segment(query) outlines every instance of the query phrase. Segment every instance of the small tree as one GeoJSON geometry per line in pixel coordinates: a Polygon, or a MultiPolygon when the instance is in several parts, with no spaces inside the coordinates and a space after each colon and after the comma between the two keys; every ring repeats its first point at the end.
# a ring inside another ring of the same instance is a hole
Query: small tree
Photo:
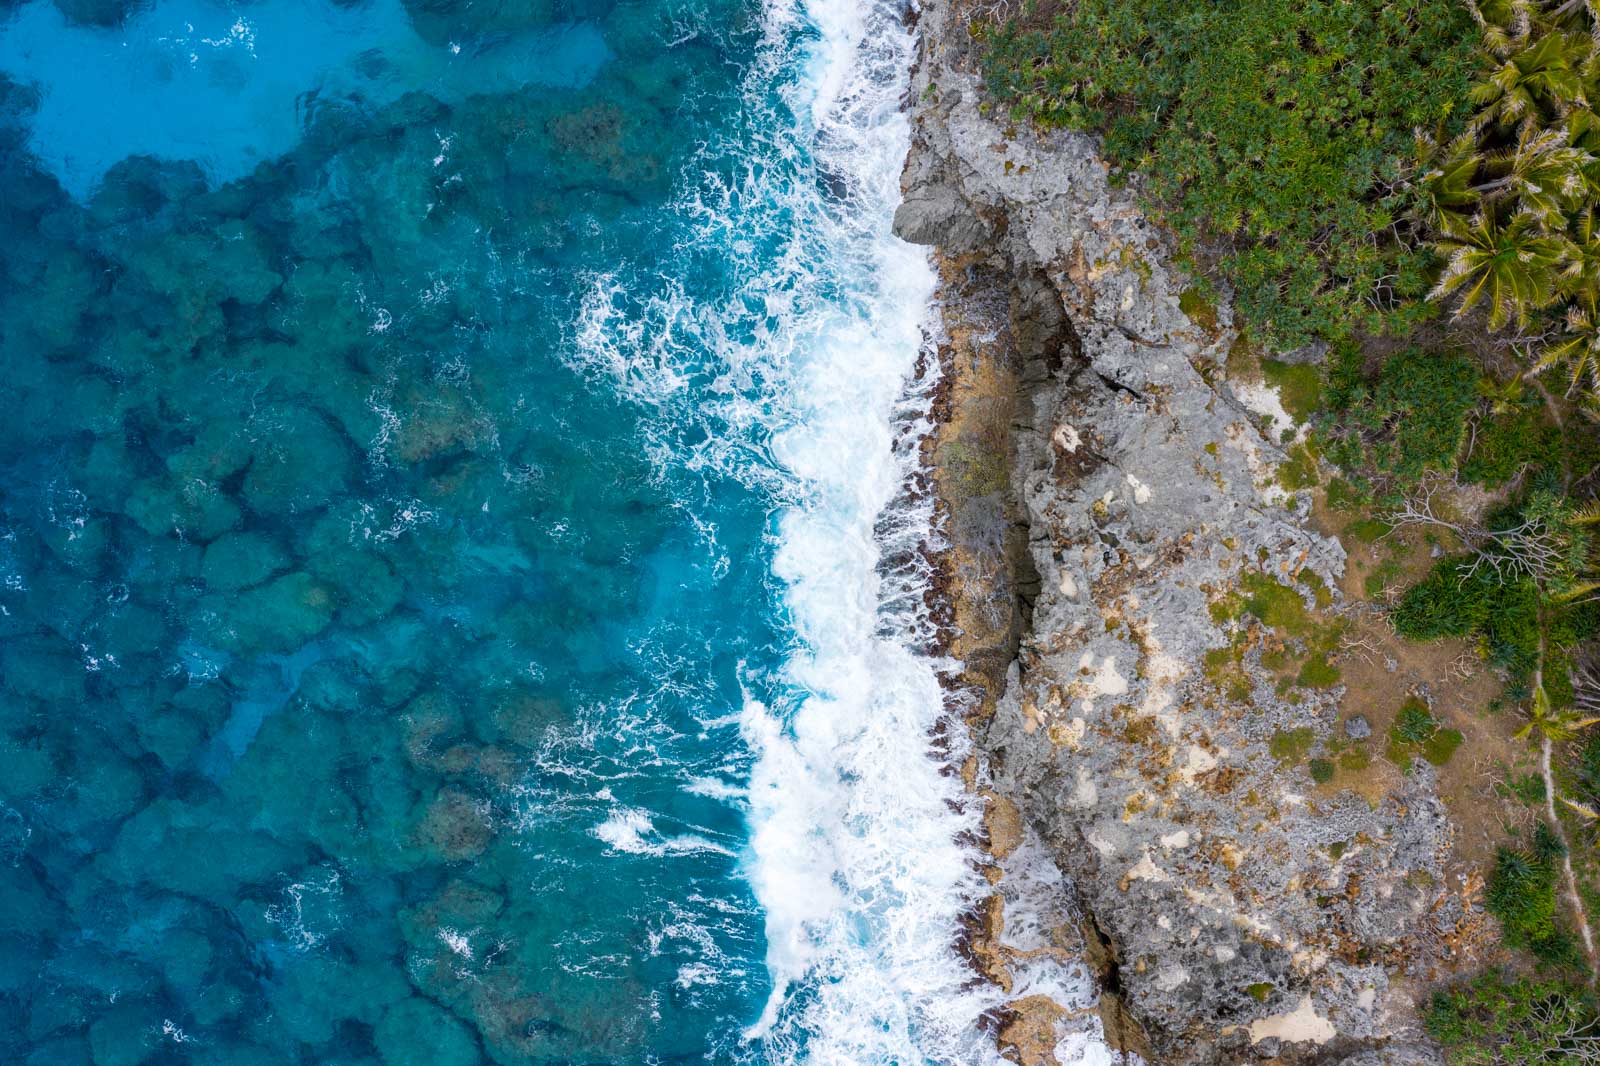
{"type": "Polygon", "coordinates": [[[1447,264],[1429,298],[1438,299],[1459,292],[1458,318],[1482,302],[1487,305],[1490,328],[1498,330],[1512,320],[1525,327],[1533,311],[1548,306],[1556,296],[1559,271],[1567,258],[1566,239],[1546,233],[1535,214],[1520,211],[1503,223],[1493,211],[1485,209],[1468,221],[1447,214],[1441,246],[1448,256],[1447,264]]]}
{"type": "Polygon", "coordinates": [[[1540,684],[1535,688],[1529,711],[1529,720],[1514,735],[1515,739],[1524,740],[1536,735],[1553,743],[1563,743],[1574,738],[1584,729],[1600,723],[1600,716],[1586,717],[1573,708],[1555,708],[1544,686],[1540,684]]]}
{"type": "MultiPolygon", "coordinates": [[[[1571,397],[1582,392],[1600,390],[1600,299],[1589,285],[1585,284],[1584,290],[1566,311],[1566,334],[1547,347],[1534,368],[1535,374],[1564,363],[1567,376],[1566,394],[1571,397]]],[[[1586,262],[1582,268],[1587,275],[1591,267],[1586,262]]]]}
{"type": "Polygon", "coordinates": [[[1515,12],[1514,26],[1529,26],[1531,30],[1519,33],[1505,32],[1485,39],[1493,65],[1486,75],[1472,86],[1468,98],[1480,108],[1475,123],[1480,129],[1490,127],[1516,127],[1524,131],[1536,130],[1543,121],[1566,114],[1571,108],[1587,106],[1585,79],[1580,70],[1591,50],[1587,38],[1554,30],[1534,37],[1525,10],[1515,12]]]}

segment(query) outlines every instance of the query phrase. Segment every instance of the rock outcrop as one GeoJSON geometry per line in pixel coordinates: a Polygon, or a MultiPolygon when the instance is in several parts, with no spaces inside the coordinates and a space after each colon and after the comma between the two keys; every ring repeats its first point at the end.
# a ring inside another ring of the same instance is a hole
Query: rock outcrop
{"type": "Polygon", "coordinates": [[[1309,497],[1282,487],[1283,435],[1296,432],[1241,402],[1223,372],[1237,340],[1227,306],[1189,316],[1179,306],[1184,283],[1131,189],[1114,184],[1090,137],[1013,128],[985,100],[962,17],[942,0],[921,12],[921,52],[910,95],[915,137],[894,226],[904,239],[935,247],[941,265],[948,395],[930,451],[946,516],[954,652],[966,662],[971,720],[983,760],[973,777],[1021,817],[1075,885],[1084,915],[1082,951],[1100,970],[1108,1038],[1157,1062],[1190,1064],[1271,1060],[1363,1064],[1437,1061],[1418,1029],[1408,979],[1440,951],[1464,906],[1445,889],[1442,865],[1451,829],[1421,763],[1403,791],[1370,802],[1317,772],[1342,754],[1337,679],[1341,545],[1308,528],[1309,497]]]}

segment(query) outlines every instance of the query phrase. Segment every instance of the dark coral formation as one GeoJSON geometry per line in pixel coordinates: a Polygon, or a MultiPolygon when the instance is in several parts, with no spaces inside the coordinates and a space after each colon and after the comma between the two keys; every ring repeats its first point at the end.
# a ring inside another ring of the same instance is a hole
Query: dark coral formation
{"type": "MultiPolygon", "coordinates": [[[[660,917],[682,886],[661,884],[649,858],[617,858],[600,884],[561,858],[603,851],[591,831],[609,809],[597,780],[563,768],[562,746],[584,745],[585,772],[622,777],[644,742],[668,749],[704,707],[738,701],[735,638],[764,636],[698,599],[660,602],[690,582],[701,550],[635,439],[636,413],[562,361],[588,277],[608,263],[665,246],[656,217],[700,125],[728,105],[750,29],[731,13],[705,15],[718,28],[665,53],[660,10],[543,4],[415,4],[422,35],[437,42],[597,17],[615,60],[592,85],[563,91],[495,82],[448,102],[417,91],[376,109],[358,99],[318,100],[294,152],[218,188],[192,163],[130,157],[79,203],[25,149],[36,93],[0,78],[0,901],[0,1061],[37,1066],[155,1062],[410,1064],[639,1060],[645,1052],[699,1054],[707,1031],[726,1035],[764,994],[759,968],[713,992],[676,990],[677,946],[660,917]],[[661,722],[627,737],[596,730],[584,715],[618,694],[664,687],[661,722]]],[[[675,859],[728,906],[702,934],[731,954],[760,956],[760,929],[728,855],[675,859]]],[[[766,511],[730,493],[722,550],[757,553],[766,511]]],[[[676,791],[651,799],[688,823],[738,833],[732,810],[676,791]]],[[[111,25],[125,8],[72,3],[73,18],[111,25]]],[[[765,594],[754,566],[733,598],[757,612],[765,594]]]]}

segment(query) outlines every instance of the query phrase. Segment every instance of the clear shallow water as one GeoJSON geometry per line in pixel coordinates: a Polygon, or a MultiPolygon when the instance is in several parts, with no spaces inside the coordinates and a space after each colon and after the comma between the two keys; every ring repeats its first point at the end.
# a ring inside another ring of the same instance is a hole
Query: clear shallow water
{"type": "Polygon", "coordinates": [[[554,11],[506,20],[489,33],[473,33],[470,24],[445,25],[431,34],[444,45],[423,40],[401,0],[371,0],[346,6],[325,0],[279,0],[227,6],[208,0],[160,0],[134,9],[116,26],[76,25],[62,9],[49,2],[29,2],[0,27],[0,51],[10,78],[47,87],[29,122],[28,146],[73,195],[84,196],[117,162],[136,153],[197,162],[212,183],[240,178],[292,148],[317,108],[349,105],[368,110],[415,90],[456,106],[471,93],[515,92],[527,86],[579,87],[588,84],[612,55],[597,19],[554,19],[554,11]]]}
{"type": "Polygon", "coordinates": [[[994,1004],[954,955],[957,920],[980,887],[958,838],[975,814],[929,746],[943,706],[920,612],[928,504],[905,494],[920,422],[918,346],[932,278],[924,257],[887,236],[907,133],[897,107],[909,43],[895,11],[846,3],[423,4],[164,0],[136,9],[34,0],[0,17],[0,839],[0,1060],[28,1063],[516,1063],[992,1061],[975,1018],[994,1004]]]}

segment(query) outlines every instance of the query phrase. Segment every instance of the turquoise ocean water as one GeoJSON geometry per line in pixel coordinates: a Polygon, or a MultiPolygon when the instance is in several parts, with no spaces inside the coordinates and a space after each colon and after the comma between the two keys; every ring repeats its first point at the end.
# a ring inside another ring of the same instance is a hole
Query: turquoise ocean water
{"type": "Polygon", "coordinates": [[[848,0],[256,0],[0,0],[0,1062],[22,1064],[913,1063],[993,1060],[977,1017],[995,1004],[955,954],[958,921],[982,883],[964,843],[976,815],[949,769],[964,743],[948,729],[924,612],[930,507],[912,488],[932,367],[922,348],[933,275],[923,255],[887,235],[907,133],[899,108],[911,43],[899,9],[848,0]]]}

